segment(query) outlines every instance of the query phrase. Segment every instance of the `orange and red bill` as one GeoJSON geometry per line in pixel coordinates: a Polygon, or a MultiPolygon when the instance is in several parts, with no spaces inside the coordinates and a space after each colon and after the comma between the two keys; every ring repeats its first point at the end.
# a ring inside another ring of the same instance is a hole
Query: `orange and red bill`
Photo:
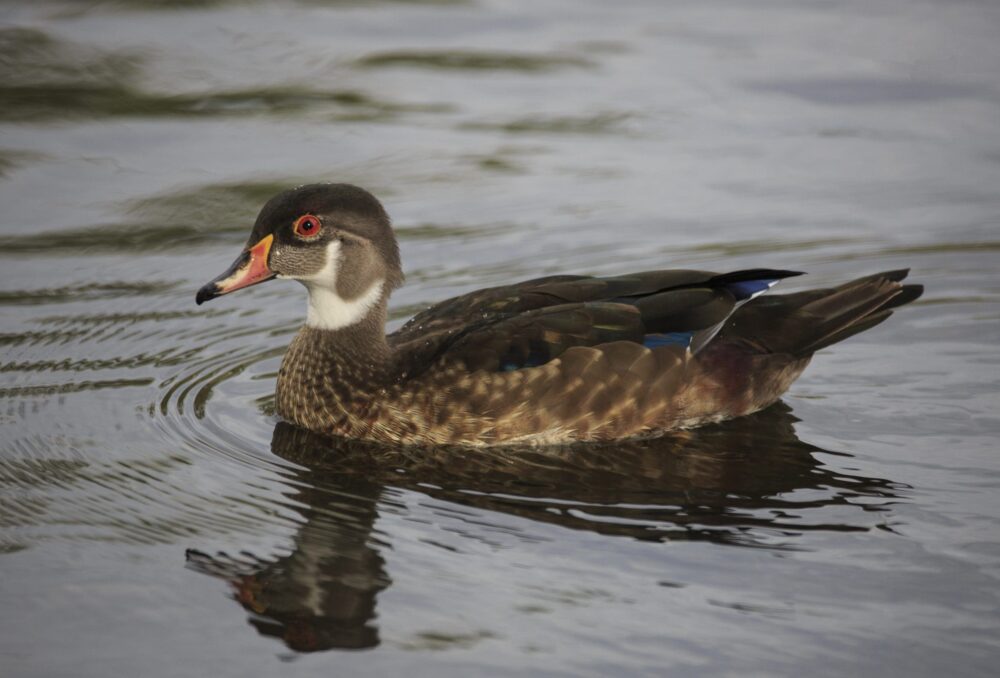
{"type": "Polygon", "coordinates": [[[247,248],[225,272],[205,285],[197,292],[196,301],[197,305],[214,298],[273,278],[277,275],[268,267],[268,257],[274,238],[273,234],[269,234],[251,247],[247,248]]]}

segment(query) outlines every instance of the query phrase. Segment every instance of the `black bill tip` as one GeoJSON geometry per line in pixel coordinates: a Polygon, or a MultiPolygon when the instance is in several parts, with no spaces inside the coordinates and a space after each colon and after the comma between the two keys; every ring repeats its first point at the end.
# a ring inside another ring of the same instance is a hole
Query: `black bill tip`
{"type": "Polygon", "coordinates": [[[199,305],[220,295],[217,286],[215,282],[210,282],[199,289],[196,295],[196,304],[199,305]]]}

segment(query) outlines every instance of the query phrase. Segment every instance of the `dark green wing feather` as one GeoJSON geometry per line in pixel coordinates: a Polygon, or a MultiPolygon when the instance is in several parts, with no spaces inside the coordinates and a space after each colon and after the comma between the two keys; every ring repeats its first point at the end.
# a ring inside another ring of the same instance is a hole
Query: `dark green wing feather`
{"type": "Polygon", "coordinates": [[[505,318],[523,312],[567,303],[609,300],[626,297],[640,297],[657,291],[705,282],[718,274],[703,271],[687,270],[665,270],[610,277],[595,277],[568,275],[550,276],[521,282],[516,284],[483,289],[440,302],[418,313],[390,338],[401,344],[430,333],[465,327],[472,321],[487,321],[505,318]]]}
{"type": "Polygon", "coordinates": [[[714,333],[743,299],[733,284],[748,281],[781,279],[796,273],[761,269],[720,275],[711,272],[683,270],[655,271],[605,278],[563,276],[534,280],[514,285],[483,290],[445,301],[418,314],[390,339],[406,364],[426,367],[441,359],[462,362],[468,369],[507,370],[542,365],[573,346],[595,346],[621,340],[642,344],[648,335],[714,333]]]}

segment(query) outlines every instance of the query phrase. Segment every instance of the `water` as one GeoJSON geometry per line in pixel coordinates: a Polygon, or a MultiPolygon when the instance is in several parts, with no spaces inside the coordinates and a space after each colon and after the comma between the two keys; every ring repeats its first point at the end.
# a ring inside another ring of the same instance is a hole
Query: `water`
{"type": "Polygon", "coordinates": [[[992,3],[901,0],[761,3],[441,2],[165,3],[159,2],[6,2],[0,12],[0,344],[0,665],[4,676],[491,675],[992,675],[1000,654],[1000,460],[997,455],[1000,316],[1000,40],[1000,8],[992,3]],[[817,286],[906,265],[928,294],[876,329],[822,352],[780,405],[757,416],[659,441],[539,452],[409,454],[319,440],[277,422],[271,411],[274,373],[306,305],[299,286],[277,281],[195,308],[194,291],[233,260],[262,201],[281,188],[316,179],[357,182],[382,197],[398,228],[408,282],[393,298],[393,327],[430,302],[472,289],[558,271],[611,274],[667,266],[722,270],[762,266],[810,271],[781,287],[817,286]]]}

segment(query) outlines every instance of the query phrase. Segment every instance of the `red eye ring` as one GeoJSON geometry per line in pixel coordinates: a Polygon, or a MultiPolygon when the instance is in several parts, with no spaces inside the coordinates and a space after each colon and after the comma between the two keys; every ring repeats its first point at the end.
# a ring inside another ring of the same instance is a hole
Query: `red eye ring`
{"type": "Polygon", "coordinates": [[[321,222],[317,216],[310,214],[306,214],[299,217],[295,222],[293,226],[293,230],[296,235],[303,238],[312,238],[319,234],[321,227],[321,222]]]}

